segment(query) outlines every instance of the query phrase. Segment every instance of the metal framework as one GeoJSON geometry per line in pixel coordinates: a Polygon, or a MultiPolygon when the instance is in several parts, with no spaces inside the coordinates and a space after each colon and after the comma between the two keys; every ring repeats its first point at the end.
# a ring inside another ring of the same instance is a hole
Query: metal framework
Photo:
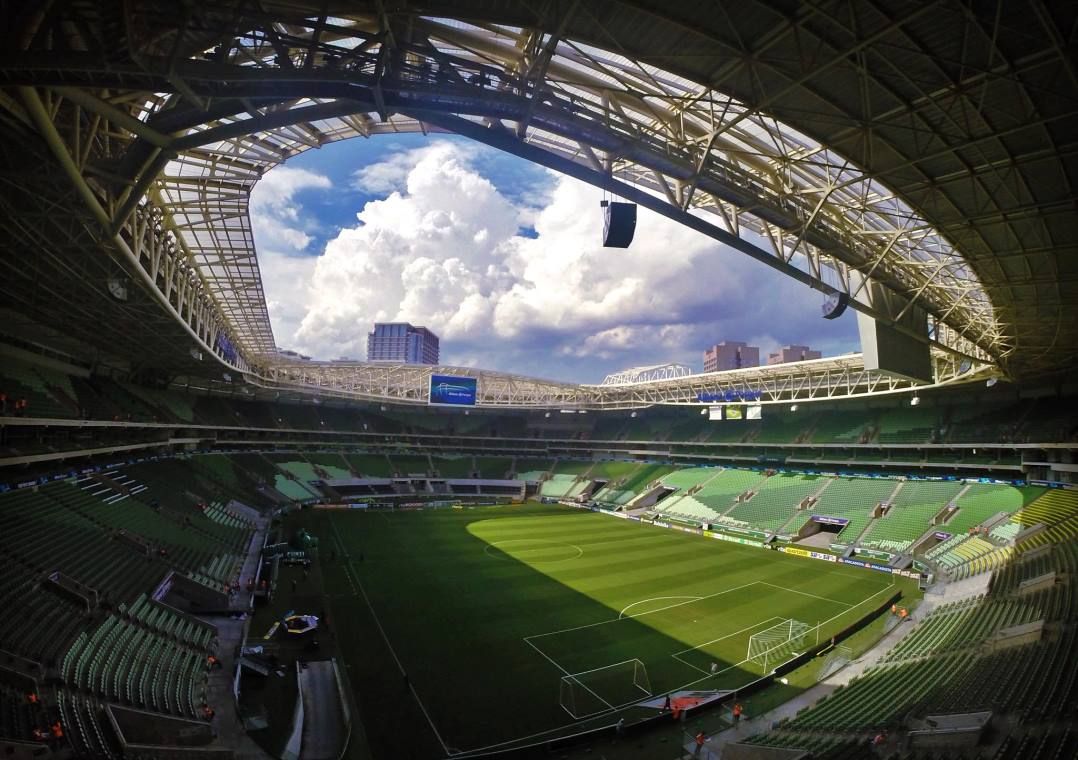
{"type": "Polygon", "coordinates": [[[694,373],[687,365],[672,363],[668,364],[634,367],[607,375],[600,384],[604,386],[619,385],[658,380],[665,380],[686,377],[694,373]]]}
{"type": "Polygon", "coordinates": [[[431,373],[477,377],[477,405],[490,408],[540,408],[578,410],[639,409],[657,405],[704,406],[729,403],[781,404],[906,393],[995,377],[995,369],[989,364],[976,365],[939,350],[934,356],[936,383],[926,384],[865,369],[861,354],[736,370],[594,385],[557,382],[467,367],[352,362],[276,361],[268,369],[265,377],[249,381],[263,388],[378,403],[426,405],[431,373]]]}
{"type": "MultiPolygon", "coordinates": [[[[701,231],[821,291],[848,293],[856,309],[901,326],[906,311],[920,308],[930,314],[930,341],[968,369],[992,363],[1013,377],[1060,372],[1078,357],[1078,320],[1073,319],[1078,251],[1072,180],[1078,173],[1078,74],[1068,51],[1075,32],[1064,3],[1018,2],[975,11],[960,2],[891,4],[787,3],[781,7],[749,0],[736,16],[688,2],[551,2],[538,11],[525,2],[429,2],[422,11],[375,2],[229,2],[208,5],[111,1],[7,9],[8,51],[0,61],[0,111],[16,143],[47,145],[53,166],[67,175],[68,189],[33,187],[41,202],[92,231],[95,244],[181,326],[184,337],[161,362],[181,366],[193,347],[265,381],[339,387],[340,370],[328,370],[314,383],[277,354],[262,292],[247,209],[250,190],[265,171],[301,151],[344,138],[407,131],[451,130],[594,183],[701,231]],[[873,295],[879,286],[903,307],[883,310],[873,295]]],[[[547,405],[577,392],[581,404],[683,403],[697,385],[687,380],[596,401],[584,388],[489,373],[490,404],[526,397],[547,405]]],[[[414,401],[410,375],[397,375],[382,393],[414,401]]],[[[55,247],[64,219],[27,234],[55,247]]],[[[372,394],[377,372],[356,368],[352,386],[372,394]]],[[[29,180],[9,171],[9,187],[29,187],[29,180]]],[[[847,387],[877,388],[862,376],[847,387]]]]}

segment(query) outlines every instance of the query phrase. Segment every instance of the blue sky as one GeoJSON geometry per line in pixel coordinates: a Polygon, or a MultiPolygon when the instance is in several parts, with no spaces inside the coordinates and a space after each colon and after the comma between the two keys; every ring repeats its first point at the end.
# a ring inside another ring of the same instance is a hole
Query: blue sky
{"type": "Polygon", "coordinates": [[[820,295],[708,238],[642,209],[633,246],[626,250],[601,248],[600,191],[517,158],[454,136],[395,135],[345,141],[308,151],[267,173],[252,194],[252,219],[266,294],[278,345],[321,358],[365,358],[365,337],[374,321],[407,321],[428,326],[442,337],[442,362],[573,381],[599,382],[606,373],[631,366],[677,361],[701,370],[703,348],[724,339],[749,341],[767,351],[788,343],[806,343],[831,355],[858,349],[853,315],[829,323],[819,318],[820,295]]]}

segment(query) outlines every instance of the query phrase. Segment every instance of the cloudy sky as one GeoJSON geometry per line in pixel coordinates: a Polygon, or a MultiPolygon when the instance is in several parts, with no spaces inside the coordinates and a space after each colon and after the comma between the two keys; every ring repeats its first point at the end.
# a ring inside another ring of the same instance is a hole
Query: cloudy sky
{"type": "Polygon", "coordinates": [[[350,140],[307,152],[268,172],[252,193],[251,212],[266,295],[277,344],[322,359],[365,358],[366,335],[375,321],[407,321],[432,328],[441,337],[442,363],[497,369],[556,379],[598,383],[606,373],[633,366],[678,361],[702,370],[702,349],[723,339],[746,340],[766,351],[788,343],[806,343],[831,355],[858,349],[853,313],[831,323],[819,318],[819,294],[695,232],[641,208],[634,242],[628,250],[602,248],[601,191],[462,138],[405,135],[350,140]]]}

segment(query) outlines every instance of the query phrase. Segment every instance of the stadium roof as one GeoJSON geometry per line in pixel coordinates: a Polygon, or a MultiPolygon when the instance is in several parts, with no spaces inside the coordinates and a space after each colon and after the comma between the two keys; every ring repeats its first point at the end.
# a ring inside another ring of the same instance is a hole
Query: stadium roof
{"type": "Polygon", "coordinates": [[[693,374],[692,369],[687,365],[675,363],[662,364],[632,367],[605,376],[601,385],[622,385],[639,382],[680,378],[693,374]]]}
{"type": "Polygon", "coordinates": [[[1074,366],[1078,357],[1078,216],[1078,74],[1074,56],[1077,8],[1070,2],[1011,2],[970,6],[962,2],[741,2],[733,9],[694,2],[427,2],[420,6],[388,2],[221,2],[198,8],[157,0],[130,4],[113,1],[25,8],[7,5],[5,54],[0,59],[0,114],[5,119],[4,178],[9,188],[0,211],[12,232],[3,242],[5,300],[22,314],[139,361],[192,370],[192,346],[215,351],[233,365],[265,372],[277,361],[247,215],[249,189],[266,170],[300,151],[346,137],[401,131],[455,131],[606,187],[715,237],[822,290],[850,292],[862,310],[882,316],[864,276],[935,315],[938,344],[997,364],[1012,377],[1050,375],[1074,366]],[[139,288],[120,300],[113,285],[121,274],[139,288]]]}

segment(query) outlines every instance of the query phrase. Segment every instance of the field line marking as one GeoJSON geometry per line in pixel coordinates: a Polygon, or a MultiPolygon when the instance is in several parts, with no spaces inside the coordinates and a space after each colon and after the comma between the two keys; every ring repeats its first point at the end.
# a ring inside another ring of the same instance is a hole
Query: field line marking
{"type": "MultiPolygon", "coordinates": [[[[569,677],[587,691],[597,698],[611,710],[616,709],[608,702],[586,685],[579,680],[575,675],[570,673],[558,663],[535,645],[525,638],[524,641],[552,664],[567,677],[569,677]]],[[[569,713],[572,717],[576,718],[576,716],[569,713]]]]}
{"type": "MultiPolygon", "coordinates": [[[[675,688],[669,690],[667,693],[683,690],[707,680],[713,675],[710,673],[705,676],[675,688]]],[[[723,670],[719,671],[714,675],[718,675],[732,669],[748,663],[750,659],[746,658],[739,662],[731,665],[723,670]]],[[[832,621],[848,613],[850,609],[847,609],[822,622],[818,623],[819,627],[832,621]]],[[[867,597],[857,604],[850,608],[858,607],[870,601],[882,592],[877,592],[867,597]]],[[[889,590],[897,587],[897,584],[892,583],[891,585],[881,590],[889,590]]]]}
{"type": "MultiPolygon", "coordinates": [[[[677,596],[664,596],[648,598],[632,603],[624,608],[619,614],[618,619],[625,617],[625,612],[633,607],[647,602],[672,599],[685,599],[693,601],[699,601],[704,597],[688,595],[679,595],[677,596]]],[[[654,610],[649,610],[649,612],[658,612],[678,605],[668,605],[668,606],[657,608],[654,610]]]]}
{"type": "Polygon", "coordinates": [[[761,584],[770,586],[777,589],[807,596],[837,604],[850,608],[854,607],[855,605],[826,597],[781,586],[767,582],[760,581],[761,584]]]}
{"type": "MultiPolygon", "coordinates": [[[[847,572],[841,572],[834,570],[827,570],[824,574],[832,574],[840,577],[846,580],[849,580],[850,576],[847,572]]],[[[873,585],[877,585],[880,588],[886,588],[894,584],[878,583],[873,583],[873,585]]],[[[866,576],[864,580],[867,581],[870,579],[870,576],[866,576]]]]}
{"type": "MultiPolygon", "coordinates": [[[[692,665],[676,655],[671,656],[688,666],[700,672],[705,674],[705,677],[692,682],[691,684],[699,683],[707,678],[720,675],[737,667],[748,660],[744,660],[739,663],[732,664],[720,670],[715,671],[714,673],[697,667],[692,665]]],[[[671,690],[671,692],[680,690],[686,687],[679,687],[679,688],[671,690]]]]}
{"type": "Polygon", "coordinates": [[[699,649],[710,644],[732,637],[775,620],[782,620],[781,616],[773,616],[773,617],[763,620],[734,632],[700,644],[695,646],[686,648],[675,653],[670,656],[675,656],[699,649]]]}
{"type": "MultiPolygon", "coordinates": [[[[499,751],[505,746],[542,736],[546,736],[579,725],[582,721],[575,722],[528,735],[485,746],[464,751],[461,757],[479,757],[499,751]]],[[[664,693],[672,693],[686,689],[704,681],[711,677],[710,672],[703,677],[665,691],[664,693]]],[[[861,601],[855,607],[860,606],[878,596],[882,591],[896,588],[897,584],[892,583],[861,601]]],[[[746,659],[732,665],[720,672],[724,672],[744,664],[749,661],[746,659]]],[[[826,624],[850,611],[846,610],[824,622],[819,625],[826,624]]],[[[757,681],[763,677],[758,677],[749,682],[757,681]]],[[[743,688],[748,684],[743,684],[737,688],[743,688]]],[[[597,716],[589,716],[589,719],[593,719],[597,716]]],[[[622,708],[629,706],[625,704],[622,708]]]]}
{"type": "MultiPolygon", "coordinates": [[[[360,579],[355,575],[356,583],[385,643],[402,675],[407,680],[407,685],[433,732],[447,756],[453,754],[441,735],[410,680],[408,680],[407,673],[388,637],[360,579]]],[[[328,518],[338,544],[343,548],[344,544],[331,514],[328,518]]],[[[345,571],[350,577],[354,570],[349,554],[344,554],[346,560],[345,571]]]]}
{"type": "MultiPolygon", "coordinates": [[[[622,619],[621,617],[596,622],[538,634],[528,635],[525,639],[539,638],[549,636],[585,629],[617,622],[622,619]]],[[[756,585],[761,581],[754,581],[746,584],[697,598],[695,601],[699,601],[709,599],[756,585]]],[[[638,615],[629,616],[630,620],[660,611],[659,610],[643,612],[638,615]]],[[[668,609],[686,604],[690,604],[695,602],[684,602],[682,603],[669,606],[663,609],[668,609]]]]}
{"type": "Polygon", "coordinates": [[[679,656],[679,652],[671,655],[671,657],[677,660],[687,666],[697,671],[706,675],[708,674],[708,671],[694,665],[683,659],[679,656]]]}
{"type": "MultiPolygon", "coordinates": [[[[572,543],[554,540],[521,538],[523,539],[509,539],[493,542],[488,542],[483,550],[486,555],[498,559],[495,555],[490,554],[490,549],[501,550],[497,547],[504,544],[519,543],[543,543],[555,546],[566,546],[571,547],[577,551],[577,556],[550,560],[533,560],[533,562],[547,564],[574,560],[584,556],[584,550],[579,546],[572,543]]],[[[541,549],[537,548],[531,550],[527,549],[521,550],[522,554],[532,551],[538,551],[541,549]]],[[[528,564],[527,559],[518,559],[517,561],[528,564]]]]}

